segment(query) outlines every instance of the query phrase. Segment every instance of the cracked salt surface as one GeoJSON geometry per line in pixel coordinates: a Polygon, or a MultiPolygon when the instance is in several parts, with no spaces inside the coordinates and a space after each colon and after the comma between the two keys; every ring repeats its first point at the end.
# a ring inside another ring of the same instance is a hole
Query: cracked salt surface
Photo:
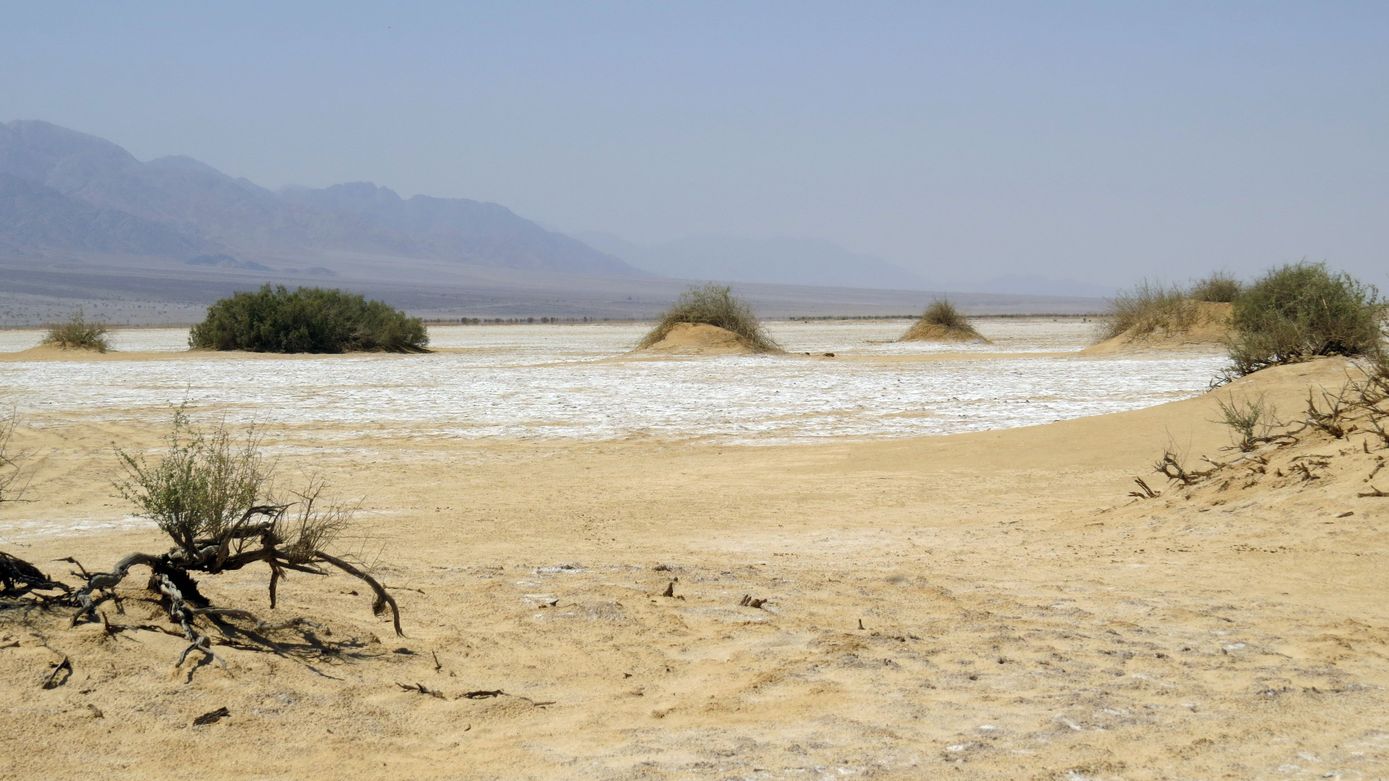
{"type": "MultiPolygon", "coordinates": [[[[358,427],[444,438],[576,439],[605,440],[637,436],[758,444],[822,441],[833,438],[891,438],[1020,426],[1144,407],[1201,393],[1225,359],[1207,352],[1092,359],[1056,353],[1075,352],[1088,342],[1095,326],[1074,320],[1037,319],[980,320],[979,327],[994,345],[891,344],[908,321],[768,323],[769,330],[790,352],[885,355],[885,361],[808,360],[794,356],[735,356],[671,360],[605,361],[629,349],[645,331],[642,324],[431,328],[432,345],[452,351],[427,355],[353,355],[320,359],[213,356],[175,360],[0,362],[0,385],[18,408],[58,417],[67,411],[81,411],[83,418],[165,420],[170,406],[187,399],[197,406],[224,411],[230,421],[330,427],[308,434],[323,440],[353,437],[358,427]],[[895,356],[942,352],[932,361],[899,361],[895,356]],[[1021,358],[988,358],[990,353],[1054,353],[1021,358]]],[[[187,332],[178,328],[115,332],[117,346],[152,351],[181,349],[187,332]]],[[[0,349],[25,349],[10,335],[0,339],[0,349]]]]}

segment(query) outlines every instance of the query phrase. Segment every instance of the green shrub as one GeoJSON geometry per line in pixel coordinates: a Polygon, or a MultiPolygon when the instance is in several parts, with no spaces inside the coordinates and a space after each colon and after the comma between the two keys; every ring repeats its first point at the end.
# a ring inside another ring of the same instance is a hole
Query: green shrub
{"type": "Polygon", "coordinates": [[[1195,301],[1219,303],[1233,303],[1238,297],[1243,289],[1241,283],[1232,276],[1224,272],[1217,272],[1193,285],[1188,296],[1195,301]]]}
{"type": "Polygon", "coordinates": [[[1382,351],[1381,319],[1384,313],[1384,306],[1375,287],[1362,283],[1346,274],[1330,272],[1324,264],[1300,262],[1275,269],[1245,290],[1234,305],[1233,320],[1234,333],[1229,346],[1233,374],[1243,375],[1269,366],[1296,362],[1326,355],[1379,356],[1382,351]]]}
{"type": "Polygon", "coordinates": [[[748,347],[759,352],[778,351],[779,347],[765,332],[759,320],[745,302],[732,296],[729,286],[708,285],[690,289],[681,294],[674,305],[663,314],[660,321],[638,344],[638,349],[649,347],[661,341],[675,325],[683,323],[712,325],[734,333],[748,347]]]}
{"type": "Polygon", "coordinates": [[[1196,324],[1199,314],[1197,304],[1182,290],[1174,286],[1165,286],[1144,281],[1131,290],[1123,292],[1114,298],[1103,321],[1102,339],[1110,339],[1127,333],[1134,337],[1146,336],[1157,332],[1168,333],[1179,333],[1187,331],[1196,324]]]}
{"type": "Polygon", "coordinates": [[[80,310],[67,321],[49,326],[41,343],[66,349],[81,349],[105,353],[111,349],[108,334],[109,329],[105,324],[87,321],[80,310]]]}
{"type": "Polygon", "coordinates": [[[421,321],[378,301],[369,301],[360,295],[332,289],[301,288],[291,291],[282,286],[266,285],[256,292],[239,292],[212,305],[203,321],[190,330],[189,343],[192,348],[287,353],[338,353],[356,351],[421,352],[427,348],[428,336],[421,321]]]}
{"type": "Polygon", "coordinates": [[[223,424],[208,428],[195,427],[182,407],[175,412],[173,429],[167,438],[167,450],[158,462],[150,465],[141,453],[116,449],[127,478],[116,483],[119,493],[138,507],[139,514],[152,520],[181,547],[191,553],[196,551],[196,541],[221,538],[246,516],[248,509],[260,504],[274,504],[263,499],[270,491],[270,465],[260,453],[260,436],[251,430],[242,442],[237,442],[223,424]]]}

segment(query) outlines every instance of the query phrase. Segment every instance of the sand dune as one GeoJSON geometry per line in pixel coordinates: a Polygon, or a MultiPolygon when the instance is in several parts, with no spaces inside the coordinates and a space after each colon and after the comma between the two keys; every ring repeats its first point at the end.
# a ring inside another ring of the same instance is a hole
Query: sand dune
{"type": "Polygon", "coordinates": [[[669,330],[664,337],[655,343],[636,351],[642,353],[649,353],[679,355],[730,355],[753,354],[758,352],[738,335],[724,328],[704,323],[676,323],[669,330]]]}
{"type": "Polygon", "coordinates": [[[1090,355],[1104,355],[1145,350],[1161,350],[1188,349],[1194,346],[1225,344],[1229,339],[1233,307],[1230,303],[1207,302],[1190,302],[1195,308],[1193,321],[1189,326],[1178,328],[1163,328],[1147,333],[1140,333],[1132,329],[1088,347],[1082,353],[1090,355]]]}
{"type": "MultiPolygon", "coordinates": [[[[1314,435],[1268,456],[1275,471],[1312,458],[1327,462],[1312,480],[1269,474],[1223,487],[1218,479],[1183,490],[1165,485],[1150,465],[1169,446],[1192,464],[1234,458],[1216,400],[1259,393],[1287,419],[1302,410],[1309,386],[1340,387],[1350,366],[1338,359],[1265,371],[1212,394],[1150,409],[1021,429],[891,441],[753,448],[636,438],[609,442],[449,441],[341,427],[332,446],[296,426],[267,430],[287,472],[313,467],[366,502],[346,549],[370,561],[401,601],[407,638],[395,638],[353,580],[292,575],[271,612],[261,573],[245,572],[205,580],[217,604],[254,610],[268,621],[313,620],[278,637],[295,645],[282,656],[228,646],[217,649],[228,665],[173,671],[181,639],[136,628],[108,638],[97,624],[68,628],[65,615],[6,612],[0,622],[0,678],[8,692],[0,738],[6,777],[221,778],[269,777],[520,778],[906,778],[1381,777],[1389,773],[1389,604],[1389,500],[1357,497],[1382,455],[1362,432],[1342,441],[1314,435]],[[66,686],[40,689],[50,665],[66,655],[75,669],[66,686]],[[1127,497],[1139,475],[1163,492],[1156,500],[1127,497]],[[214,725],[190,726],[194,717],[225,705],[232,715],[214,725]],[[762,608],[739,606],[744,596],[767,600],[762,608]]],[[[108,567],[121,552],[162,548],[158,533],[137,523],[78,533],[85,522],[127,512],[111,495],[111,446],[156,447],[160,431],[95,414],[77,419],[31,421],[15,438],[32,468],[28,503],[4,511],[74,531],[21,538],[4,548],[62,574],[55,558],[73,554],[89,567],[108,567]]],[[[159,610],[132,598],[112,623],[160,625],[159,610]]]]}

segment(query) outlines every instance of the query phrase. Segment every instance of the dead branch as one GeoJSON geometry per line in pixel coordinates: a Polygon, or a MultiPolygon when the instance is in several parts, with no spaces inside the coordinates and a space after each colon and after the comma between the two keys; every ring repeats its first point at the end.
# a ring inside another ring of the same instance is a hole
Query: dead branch
{"type": "Polygon", "coordinates": [[[203,714],[195,718],[192,722],[194,726],[203,726],[215,723],[222,719],[230,716],[230,712],[228,708],[224,706],[215,710],[203,714]]]}
{"type": "Polygon", "coordinates": [[[1140,477],[1135,477],[1134,482],[1139,486],[1139,490],[1129,492],[1128,496],[1140,499],[1147,499],[1158,498],[1161,494],[1153,489],[1140,477]]]}
{"type": "Polygon", "coordinates": [[[62,660],[54,665],[51,671],[42,685],[42,689],[50,690],[64,685],[71,677],[73,673],[73,667],[68,656],[64,656],[62,660]]]}
{"type": "Polygon", "coordinates": [[[57,591],[67,595],[69,588],[64,584],[52,580],[35,566],[24,560],[0,550],[0,596],[15,598],[37,591],[57,591]]]}
{"type": "Polygon", "coordinates": [[[1190,486],[1201,480],[1210,476],[1216,470],[1188,470],[1180,462],[1176,455],[1168,449],[1154,465],[1154,469],[1165,476],[1171,481],[1180,483],[1185,486],[1190,486]]]}

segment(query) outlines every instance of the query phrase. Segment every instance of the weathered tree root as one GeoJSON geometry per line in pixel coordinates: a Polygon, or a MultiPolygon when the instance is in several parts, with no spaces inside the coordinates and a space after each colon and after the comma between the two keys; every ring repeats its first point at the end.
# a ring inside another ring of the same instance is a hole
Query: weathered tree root
{"type": "Polygon", "coordinates": [[[164,554],[131,553],[123,558],[108,572],[85,573],[86,583],[70,595],[77,608],[71,622],[98,621],[96,607],[114,596],[114,590],[129,574],[132,568],[142,566],[151,570],[149,589],[160,595],[160,601],[170,619],[178,625],[189,644],[180,655],[175,666],[179,667],[195,650],[203,654],[204,660],[222,662],[212,652],[212,640],[197,627],[197,618],[205,618],[224,628],[223,618],[232,617],[250,618],[250,614],[239,610],[212,607],[198,589],[193,573],[215,574],[239,569],[257,562],[264,562],[270,569],[269,595],[271,607],[275,606],[277,584],[287,570],[325,576],[328,572],[321,565],[331,566],[366,583],[374,592],[373,612],[379,616],[390,610],[395,635],[403,636],[398,605],[382,584],[365,571],[342,559],[319,550],[281,549],[276,534],[276,527],[285,507],[259,506],[250,509],[221,539],[181,541],[180,547],[164,554]],[[247,523],[257,514],[271,519],[263,523],[247,523]]]}
{"type": "Polygon", "coordinates": [[[31,594],[42,599],[60,598],[67,595],[70,590],[68,586],[60,582],[54,581],[36,567],[28,562],[5,552],[0,552],[0,596],[11,598],[23,597],[31,594]],[[59,592],[55,595],[39,595],[32,592],[50,591],[59,592]]]}

